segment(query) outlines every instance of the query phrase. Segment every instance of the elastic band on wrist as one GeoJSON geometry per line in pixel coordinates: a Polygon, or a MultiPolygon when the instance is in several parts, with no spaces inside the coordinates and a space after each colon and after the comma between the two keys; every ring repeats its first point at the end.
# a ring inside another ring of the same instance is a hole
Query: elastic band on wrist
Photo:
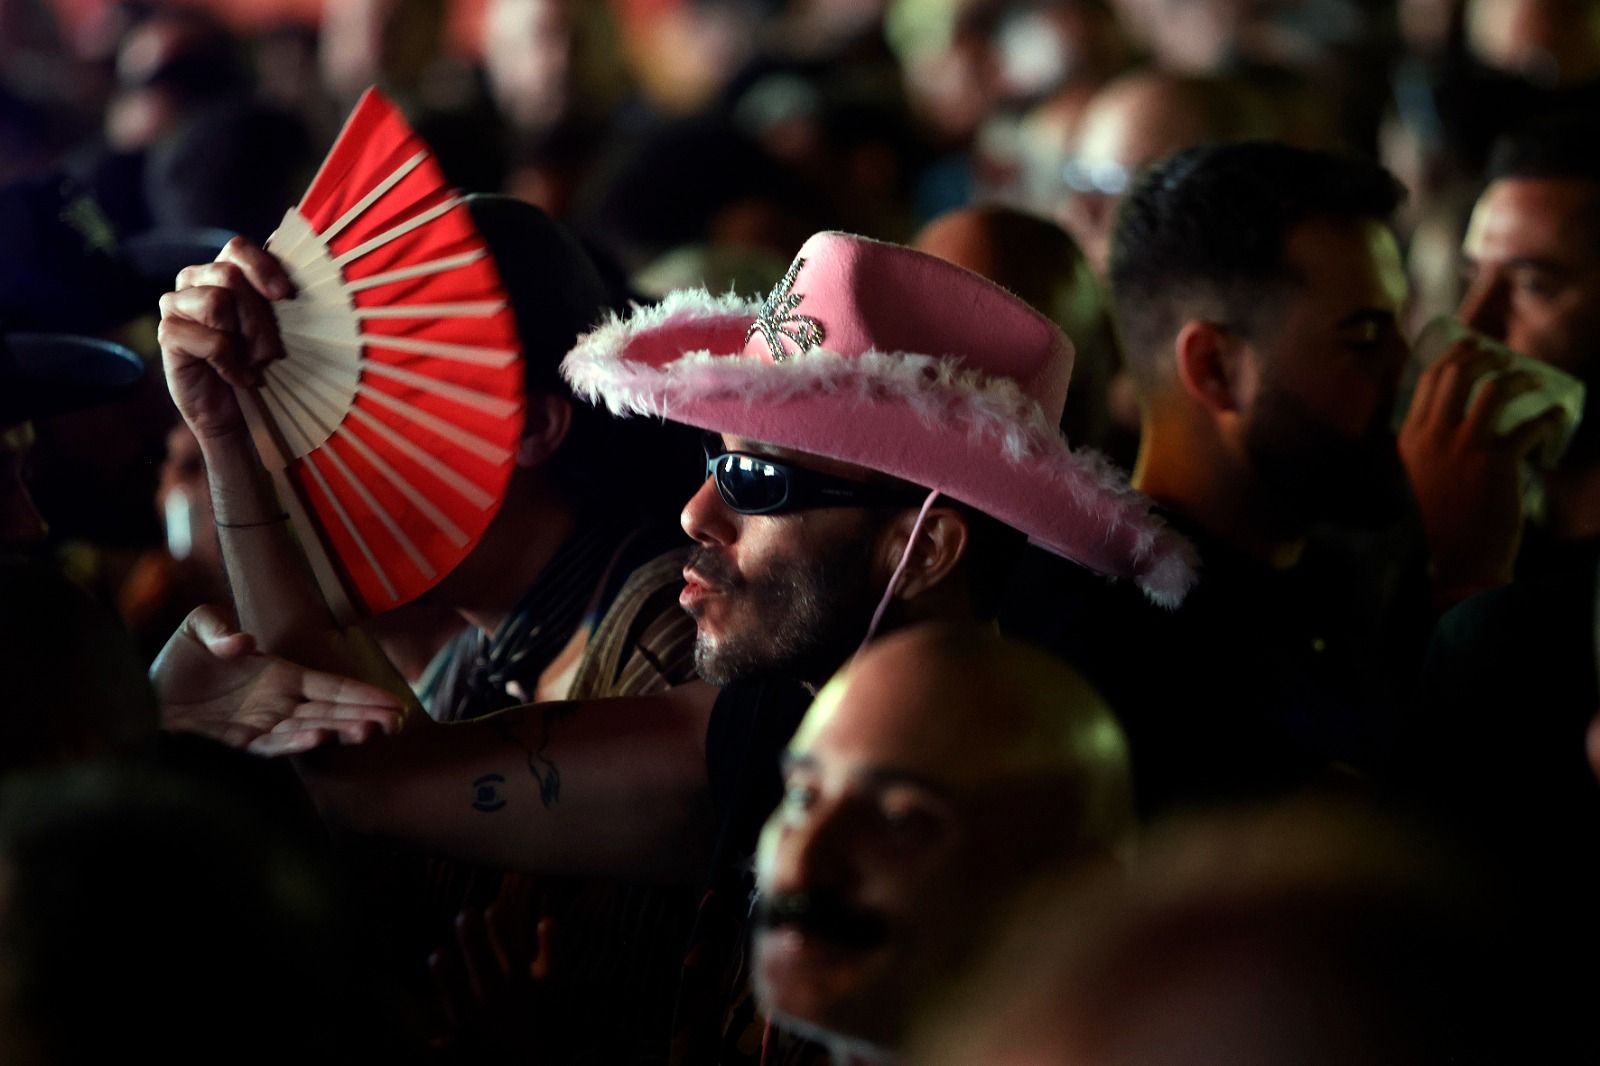
{"type": "Polygon", "coordinates": [[[288,520],[289,516],[286,512],[274,517],[254,522],[232,523],[214,520],[213,524],[219,528],[234,529],[261,527],[288,520]]]}

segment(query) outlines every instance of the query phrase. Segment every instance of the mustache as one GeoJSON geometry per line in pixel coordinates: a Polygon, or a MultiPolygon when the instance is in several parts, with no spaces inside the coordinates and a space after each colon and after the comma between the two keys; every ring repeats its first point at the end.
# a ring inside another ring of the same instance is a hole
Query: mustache
{"type": "Polygon", "coordinates": [[[730,562],[710,549],[698,545],[690,551],[686,561],[686,568],[694,570],[698,574],[710,585],[727,589],[738,588],[744,581],[730,562]]]}
{"type": "Polygon", "coordinates": [[[792,928],[811,936],[849,947],[864,949],[875,947],[888,939],[889,925],[880,915],[852,907],[833,895],[817,893],[787,893],[760,898],[757,904],[756,921],[758,929],[792,928]]]}

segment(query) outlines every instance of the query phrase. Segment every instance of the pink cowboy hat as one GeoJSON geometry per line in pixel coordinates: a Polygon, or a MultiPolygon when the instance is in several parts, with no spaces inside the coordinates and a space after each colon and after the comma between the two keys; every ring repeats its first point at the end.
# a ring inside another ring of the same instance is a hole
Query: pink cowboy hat
{"type": "Polygon", "coordinates": [[[1103,574],[1134,579],[1156,603],[1176,605],[1193,582],[1192,548],[1149,511],[1149,504],[1100,456],[1070,451],[1058,428],[1073,361],[1072,344],[1052,322],[1000,287],[960,267],[908,248],[841,233],[822,233],[809,238],[782,281],[763,303],[696,290],[678,292],[623,319],[614,317],[579,340],[561,368],[576,393],[619,414],[648,414],[716,432],[848,462],[894,476],[963,502],[1028,535],[1033,542],[1103,574]]]}

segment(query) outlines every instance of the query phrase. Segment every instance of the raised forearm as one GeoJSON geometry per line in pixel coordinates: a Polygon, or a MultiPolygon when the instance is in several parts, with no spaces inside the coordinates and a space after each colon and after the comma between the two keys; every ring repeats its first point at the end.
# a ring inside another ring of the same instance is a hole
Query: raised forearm
{"type": "Polygon", "coordinates": [[[410,690],[373,642],[358,630],[341,630],[322,595],[271,482],[247,434],[243,430],[201,442],[210,483],[219,542],[241,629],[255,636],[258,648],[308,666],[364,680],[410,698],[410,690]]]}
{"type": "Polygon", "coordinates": [[[649,880],[689,880],[703,873],[713,829],[705,771],[704,737],[714,690],[696,683],[657,697],[529,705],[467,723],[440,726],[418,715],[399,736],[355,747],[323,749],[297,760],[305,783],[331,820],[352,831],[382,836],[473,861],[511,868],[649,880]]]}

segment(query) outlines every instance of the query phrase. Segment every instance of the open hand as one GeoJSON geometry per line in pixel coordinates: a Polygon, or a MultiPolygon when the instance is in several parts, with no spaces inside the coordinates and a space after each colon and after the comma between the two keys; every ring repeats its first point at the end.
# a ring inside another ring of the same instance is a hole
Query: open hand
{"type": "Polygon", "coordinates": [[[1473,388],[1481,376],[1506,368],[1506,357],[1480,347],[1469,339],[1457,342],[1423,372],[1399,436],[1399,450],[1419,506],[1434,567],[1436,588],[1445,603],[1479,590],[1510,581],[1523,529],[1521,465],[1540,444],[1562,430],[1562,413],[1556,409],[1502,437],[1492,427],[1508,402],[1538,385],[1530,375],[1510,374],[1487,381],[1468,407],[1473,388]]]}
{"type": "Polygon", "coordinates": [[[235,630],[218,608],[204,606],[193,611],[166,644],[152,668],[151,677],[161,704],[163,729],[199,733],[229,745],[267,755],[293,754],[330,743],[360,743],[378,735],[398,732],[406,710],[400,698],[374,685],[303,667],[255,651],[253,637],[235,630]]]}
{"type": "Polygon", "coordinates": [[[548,915],[533,923],[533,882],[523,875],[505,874],[495,901],[482,910],[469,907],[457,914],[451,940],[429,956],[428,966],[449,1030],[444,1042],[459,1051],[507,1053],[526,1062],[538,1057],[532,1045],[541,1030],[538,1013],[543,986],[551,977],[554,922],[548,915]]]}
{"type": "Polygon", "coordinates": [[[293,285],[281,264],[270,253],[240,237],[228,242],[215,262],[185,268],[176,279],[175,290],[160,298],[162,319],[158,333],[169,390],[184,418],[201,442],[241,430],[243,419],[231,388],[259,385],[262,366],[284,355],[281,339],[269,301],[293,296],[293,285]]]}

